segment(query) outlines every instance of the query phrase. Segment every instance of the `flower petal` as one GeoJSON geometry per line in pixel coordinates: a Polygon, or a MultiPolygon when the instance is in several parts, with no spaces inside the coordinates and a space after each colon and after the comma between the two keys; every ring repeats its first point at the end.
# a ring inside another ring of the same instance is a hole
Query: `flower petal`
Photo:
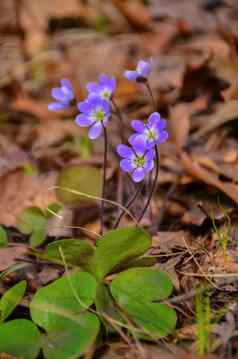
{"type": "Polygon", "coordinates": [[[146,150],[146,142],[143,136],[139,135],[137,136],[135,136],[131,142],[131,144],[134,149],[136,153],[140,154],[144,154],[146,150]]]}
{"type": "Polygon", "coordinates": [[[139,182],[143,180],[146,174],[145,170],[144,169],[140,167],[141,168],[137,168],[132,174],[132,178],[134,182],[139,182]]]}
{"type": "Polygon", "coordinates": [[[154,149],[150,149],[150,151],[149,149],[145,156],[146,160],[149,161],[153,160],[155,156],[155,152],[154,149]]]}
{"type": "Polygon", "coordinates": [[[149,128],[150,127],[156,126],[158,125],[161,118],[160,114],[158,112],[154,112],[149,116],[148,121],[149,128]]]}
{"type": "Polygon", "coordinates": [[[131,120],[131,125],[134,130],[140,133],[142,133],[144,131],[145,127],[144,123],[141,121],[137,120],[133,120],[132,122],[131,120]]]}
{"type": "Polygon", "coordinates": [[[90,127],[88,126],[92,125],[93,121],[92,120],[89,116],[85,116],[84,114],[80,114],[78,115],[77,115],[75,120],[77,125],[81,127],[90,127]]]}
{"type": "Polygon", "coordinates": [[[167,126],[167,121],[165,119],[161,118],[160,119],[158,125],[157,123],[157,128],[160,130],[162,130],[166,128],[167,126]]]}
{"type": "Polygon", "coordinates": [[[135,71],[128,71],[130,70],[124,72],[124,77],[128,79],[129,80],[136,80],[139,76],[139,74],[135,71]]]}
{"type": "Polygon", "coordinates": [[[137,136],[142,136],[140,134],[136,133],[133,134],[129,137],[128,142],[131,144],[129,145],[133,145],[134,142],[137,136]]]}
{"type": "Polygon", "coordinates": [[[66,87],[67,88],[69,92],[73,92],[73,88],[71,82],[67,79],[62,79],[60,82],[62,87],[66,87]]]}
{"type": "Polygon", "coordinates": [[[149,74],[150,76],[151,68],[151,64],[148,62],[146,62],[142,60],[141,59],[138,63],[137,67],[136,69],[140,76],[145,77],[143,78],[148,78],[149,74]]]}
{"type": "Polygon", "coordinates": [[[151,171],[154,167],[154,161],[152,160],[148,160],[144,166],[144,170],[146,173],[151,171]]]}
{"type": "Polygon", "coordinates": [[[93,140],[99,137],[102,132],[102,124],[98,122],[95,122],[90,129],[88,133],[89,138],[93,140]]]}
{"type": "Polygon", "coordinates": [[[99,87],[97,83],[95,82],[89,82],[86,87],[89,93],[90,92],[97,93],[99,89],[98,87],[99,87]]]}
{"type": "Polygon", "coordinates": [[[65,109],[69,107],[69,103],[67,102],[68,103],[57,102],[53,102],[55,103],[51,103],[48,105],[48,109],[51,111],[54,111],[61,110],[65,109]]]}
{"type": "Polygon", "coordinates": [[[102,73],[99,77],[99,82],[100,86],[105,86],[105,85],[107,86],[110,80],[111,79],[107,76],[109,75],[103,74],[102,73]]]}
{"type": "Polygon", "coordinates": [[[112,92],[114,92],[116,88],[116,82],[117,84],[116,80],[117,79],[113,76],[110,81],[110,88],[112,92]]]}
{"type": "Polygon", "coordinates": [[[134,166],[133,166],[131,161],[127,159],[124,159],[120,161],[120,167],[123,171],[128,172],[132,172],[134,170],[134,166]]]}
{"type": "Polygon", "coordinates": [[[108,117],[110,112],[110,107],[109,103],[105,100],[101,99],[101,106],[102,106],[105,113],[105,116],[108,117]]]}
{"type": "Polygon", "coordinates": [[[91,108],[91,107],[88,100],[84,100],[86,101],[80,102],[78,103],[77,106],[80,111],[84,113],[89,112],[91,108]]]}
{"type": "Polygon", "coordinates": [[[159,143],[163,143],[167,141],[168,137],[168,132],[166,131],[160,131],[159,134],[158,139],[159,143]]]}
{"type": "Polygon", "coordinates": [[[63,92],[61,88],[53,88],[51,92],[52,96],[53,97],[58,101],[63,102],[67,102],[68,100],[68,96],[63,92]]]}
{"type": "Polygon", "coordinates": [[[117,153],[122,157],[127,159],[132,157],[133,156],[133,152],[131,148],[130,147],[126,145],[121,144],[117,146],[117,153]]]}

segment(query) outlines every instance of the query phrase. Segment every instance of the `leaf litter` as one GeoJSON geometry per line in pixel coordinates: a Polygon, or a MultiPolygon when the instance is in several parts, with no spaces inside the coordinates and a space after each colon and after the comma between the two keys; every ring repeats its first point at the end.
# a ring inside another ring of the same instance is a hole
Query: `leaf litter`
{"type": "MultiPolygon", "coordinates": [[[[153,58],[153,75],[151,81],[158,109],[169,122],[169,142],[161,146],[161,168],[158,189],[151,210],[143,223],[153,235],[152,246],[146,255],[156,258],[155,268],[168,271],[175,288],[173,297],[168,299],[178,312],[178,323],[174,333],[159,345],[134,342],[131,347],[122,342],[123,336],[106,340],[95,350],[98,358],[171,358],[196,359],[196,341],[195,296],[199,286],[205,282],[209,288],[212,319],[210,352],[199,357],[206,359],[236,358],[237,354],[237,242],[238,166],[237,117],[237,70],[238,66],[237,3],[231,0],[215,1],[141,1],[137,0],[104,2],[64,1],[55,0],[49,4],[46,0],[37,5],[29,1],[22,2],[22,7],[15,8],[14,1],[0,5],[3,14],[0,25],[2,47],[0,59],[0,124],[1,128],[0,151],[0,224],[7,231],[8,247],[0,248],[0,271],[5,275],[0,288],[2,294],[17,281],[27,279],[27,296],[60,276],[63,270],[62,263],[49,262],[43,255],[45,247],[54,241],[83,237],[89,231],[88,239],[93,244],[99,228],[98,204],[91,201],[69,200],[60,211],[48,220],[46,242],[35,252],[29,248],[29,236],[21,232],[17,226],[17,217],[27,208],[38,207],[44,212],[51,203],[62,202],[55,187],[63,174],[74,165],[81,165],[85,134],[84,130],[77,128],[72,121],[74,114],[71,110],[55,115],[47,111],[51,89],[63,77],[73,79],[78,101],[85,96],[84,88],[87,81],[92,81],[101,72],[119,75],[116,99],[122,109],[128,129],[130,121],[135,118],[146,118],[151,108],[145,91],[138,92],[138,86],[127,82],[120,75],[125,68],[134,66],[135,58],[153,58]],[[20,21],[16,22],[15,11],[20,11],[20,21]],[[21,264],[30,266],[22,269],[21,264]],[[29,275],[29,267],[34,274],[29,275]]],[[[109,160],[111,171],[108,181],[107,195],[112,202],[116,200],[116,155],[111,151],[109,160]]],[[[98,143],[88,150],[87,166],[96,173],[99,169],[103,153],[102,145],[98,143]]],[[[106,224],[109,228],[117,209],[108,203],[106,207],[106,224]]],[[[112,143],[118,143],[118,134],[116,128],[112,132],[112,143]]],[[[123,224],[132,224],[131,218],[125,217],[123,224]]],[[[92,183],[94,194],[98,187],[97,181],[92,183]]],[[[6,354],[0,354],[0,358],[12,358],[6,354]]],[[[66,186],[71,186],[74,175],[66,186]]],[[[95,180],[90,174],[90,182],[95,180]]]]}

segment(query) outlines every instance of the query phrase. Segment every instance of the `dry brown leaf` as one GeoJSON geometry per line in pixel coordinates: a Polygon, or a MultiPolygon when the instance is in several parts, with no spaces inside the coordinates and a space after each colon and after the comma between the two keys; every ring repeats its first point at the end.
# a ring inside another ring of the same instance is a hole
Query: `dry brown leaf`
{"type": "Polygon", "coordinates": [[[205,169],[192,159],[187,153],[183,152],[181,154],[181,161],[186,171],[193,177],[207,184],[215,187],[224,193],[229,197],[237,204],[238,204],[238,185],[237,185],[230,183],[225,183],[219,180],[217,175],[205,169]]]}
{"type": "Polygon", "coordinates": [[[149,345],[141,344],[137,346],[136,344],[129,346],[128,344],[120,343],[113,343],[108,345],[109,347],[106,353],[102,357],[102,359],[176,359],[194,359],[192,358],[186,357],[186,353],[181,349],[173,347],[171,351],[162,348],[157,345],[149,345]]]}
{"type": "Polygon", "coordinates": [[[208,98],[207,94],[205,94],[196,98],[192,103],[180,103],[170,108],[170,114],[169,127],[173,138],[179,149],[186,145],[188,139],[190,127],[190,116],[200,111],[204,110],[207,106],[208,102],[208,98]]]}
{"type": "Polygon", "coordinates": [[[185,104],[181,103],[171,108],[170,109],[170,117],[169,124],[170,132],[174,141],[178,147],[179,148],[181,148],[186,145],[189,133],[190,125],[190,114],[188,108],[189,107],[185,104]]]}
{"type": "Polygon", "coordinates": [[[200,6],[199,1],[175,0],[157,0],[152,2],[155,4],[151,7],[151,12],[153,16],[162,18],[167,17],[171,17],[177,19],[180,23],[182,19],[184,23],[183,27],[187,26],[186,27],[187,31],[191,31],[196,30],[204,31],[204,24],[206,24],[206,31],[210,30],[214,28],[216,24],[214,17],[208,12],[200,6]]]}
{"type": "Polygon", "coordinates": [[[119,11],[128,21],[134,28],[141,30],[151,30],[152,26],[151,25],[151,17],[146,6],[145,6],[140,2],[132,0],[127,1],[115,0],[111,0],[114,5],[119,11]]]}
{"type": "Polygon", "coordinates": [[[56,185],[57,174],[53,172],[36,176],[25,175],[23,171],[19,170],[8,174],[0,179],[0,194],[1,198],[0,205],[0,223],[6,226],[16,226],[16,216],[24,210],[25,208],[35,206],[41,208],[46,208],[51,203],[56,201],[55,191],[51,188],[56,185]]]}
{"type": "Polygon", "coordinates": [[[158,249],[162,252],[166,253],[170,251],[174,248],[179,248],[177,247],[185,248],[184,239],[188,240],[189,238],[188,233],[187,233],[183,231],[178,231],[174,232],[168,231],[169,232],[163,231],[165,232],[158,232],[157,235],[152,238],[152,248],[158,249]]]}
{"type": "Polygon", "coordinates": [[[12,246],[5,248],[0,248],[0,272],[5,270],[15,264],[16,264],[17,260],[18,259],[26,255],[27,255],[28,251],[27,247],[22,245],[15,245],[17,246],[12,246]]]}
{"type": "Polygon", "coordinates": [[[15,111],[19,111],[29,113],[39,119],[44,120],[51,121],[49,120],[57,119],[60,115],[56,113],[48,110],[48,104],[42,102],[37,100],[37,101],[28,97],[18,97],[12,103],[12,109],[15,111]]]}
{"type": "Polygon", "coordinates": [[[228,122],[233,120],[237,118],[238,110],[238,101],[236,100],[232,100],[228,102],[221,105],[217,112],[213,114],[208,116],[204,116],[204,123],[205,123],[203,127],[197,131],[194,137],[198,138],[205,135],[223,125],[228,122]]]}

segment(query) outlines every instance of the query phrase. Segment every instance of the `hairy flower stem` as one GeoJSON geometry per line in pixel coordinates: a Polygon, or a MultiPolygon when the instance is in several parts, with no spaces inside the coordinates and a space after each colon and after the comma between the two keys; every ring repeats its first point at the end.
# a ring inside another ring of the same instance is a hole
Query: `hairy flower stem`
{"type": "MultiPolygon", "coordinates": [[[[125,206],[126,209],[129,209],[134,202],[137,198],[141,192],[144,186],[144,184],[140,185],[142,186],[138,186],[138,187],[134,194],[129,200],[125,206]]],[[[125,214],[125,211],[121,211],[120,215],[118,217],[115,222],[113,226],[113,228],[117,228],[122,218],[125,214]]]]}
{"type": "Polygon", "coordinates": [[[101,200],[100,217],[101,226],[100,227],[100,232],[101,236],[103,234],[104,226],[104,203],[106,184],[106,177],[107,159],[107,154],[108,144],[106,127],[103,125],[104,144],[104,150],[103,169],[103,176],[101,200]]]}
{"type": "Polygon", "coordinates": [[[152,105],[155,112],[157,109],[155,99],[153,95],[153,93],[150,85],[148,81],[147,82],[146,80],[145,85],[148,91],[149,95],[151,99],[152,105]]]}
{"type": "Polygon", "coordinates": [[[159,172],[159,153],[158,146],[155,146],[155,152],[156,156],[155,161],[155,176],[149,193],[145,206],[142,211],[138,219],[138,223],[141,221],[145,214],[149,206],[153,195],[156,189],[159,172]]]}

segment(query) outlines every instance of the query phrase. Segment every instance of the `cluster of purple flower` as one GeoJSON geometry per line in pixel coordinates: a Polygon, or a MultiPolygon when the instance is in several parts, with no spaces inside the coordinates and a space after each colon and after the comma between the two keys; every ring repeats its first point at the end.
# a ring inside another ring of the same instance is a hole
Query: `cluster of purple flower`
{"type": "Polygon", "coordinates": [[[116,148],[119,155],[124,158],[120,161],[120,166],[122,170],[130,173],[132,177],[135,182],[139,182],[143,180],[147,173],[153,169],[154,165],[154,158],[155,154],[154,147],[166,141],[168,137],[168,134],[166,130],[166,120],[161,118],[158,112],[153,112],[149,117],[147,122],[143,122],[138,120],[135,120],[131,122],[133,128],[136,132],[130,136],[129,141],[130,146],[120,145],[116,148]]]}
{"type": "MultiPolygon", "coordinates": [[[[130,136],[129,141],[130,146],[121,144],[117,146],[117,153],[123,158],[120,162],[120,166],[122,170],[129,173],[135,182],[139,182],[143,180],[147,173],[153,169],[154,165],[154,160],[155,154],[154,147],[167,140],[168,134],[166,130],[166,120],[162,119],[157,111],[149,116],[147,123],[137,120],[132,121],[132,127],[136,132],[130,136]]],[[[103,128],[107,126],[110,116],[110,104],[116,88],[116,81],[115,77],[110,78],[103,73],[99,78],[98,82],[90,82],[87,84],[88,96],[86,100],[77,104],[80,113],[76,118],[77,126],[89,128],[88,137],[93,140],[99,137],[103,131],[103,128]]],[[[52,95],[57,101],[49,105],[49,110],[61,110],[69,107],[74,97],[72,86],[68,80],[61,80],[61,87],[52,89],[52,95]]],[[[146,83],[151,71],[151,63],[140,60],[135,71],[125,71],[124,76],[129,80],[133,80],[146,83]]]]}

